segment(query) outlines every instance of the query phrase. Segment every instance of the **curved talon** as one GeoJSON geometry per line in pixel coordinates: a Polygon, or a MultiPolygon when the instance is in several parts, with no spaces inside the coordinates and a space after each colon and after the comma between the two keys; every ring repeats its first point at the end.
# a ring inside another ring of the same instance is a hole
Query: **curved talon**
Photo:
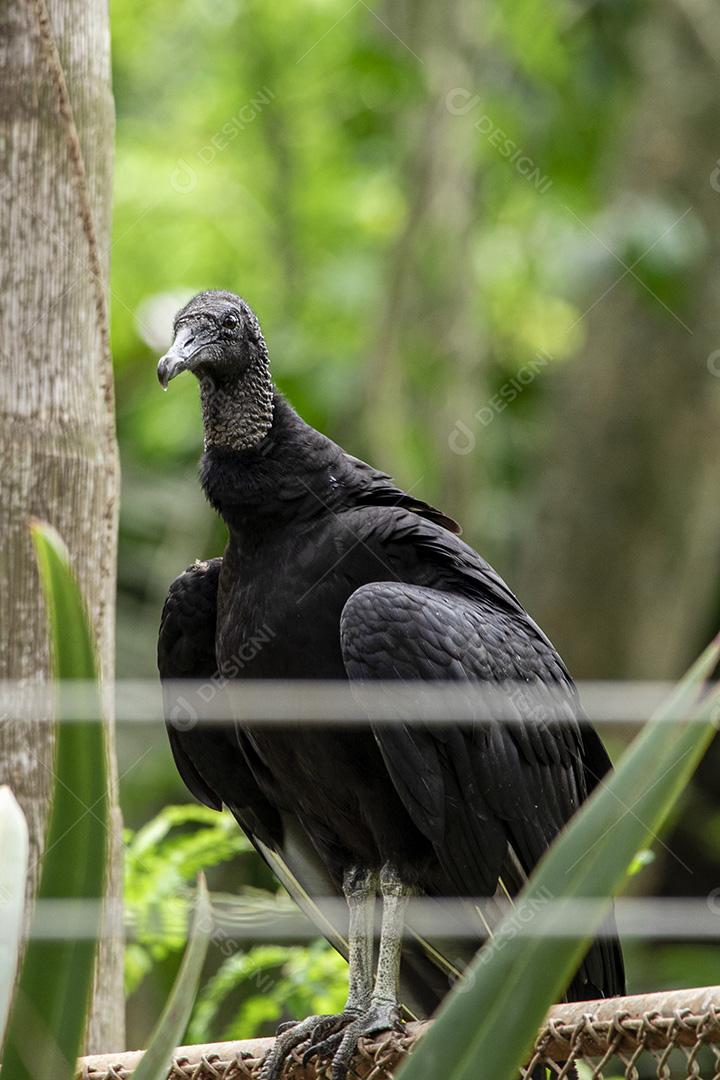
{"type": "Polygon", "coordinates": [[[296,1020],[290,1020],[282,1023],[278,1025],[275,1033],[276,1037],[280,1036],[295,1028],[300,1021],[296,1020]]]}
{"type": "Polygon", "coordinates": [[[314,1044],[317,1039],[321,1039],[338,1024],[343,1023],[344,1014],[330,1015],[320,1020],[313,1029],[310,1035],[310,1041],[314,1044]]]}
{"type": "Polygon", "coordinates": [[[307,1052],[311,1050],[317,1039],[321,1039],[339,1025],[343,1027],[356,1021],[358,1017],[357,1012],[345,1012],[341,1014],[331,1014],[312,1016],[300,1021],[293,1021],[282,1024],[278,1029],[274,1046],[268,1052],[261,1067],[259,1080],[280,1080],[285,1063],[292,1051],[306,1041],[312,1044],[307,1052]]]}
{"type": "Polygon", "coordinates": [[[360,1037],[375,1035],[387,1030],[402,1031],[403,1025],[397,1006],[375,1005],[345,1029],[342,1035],[339,1047],[333,1056],[331,1066],[331,1080],[346,1080],[360,1037]]]}
{"type": "Polygon", "coordinates": [[[362,1033],[358,1025],[355,1029],[352,1025],[344,1032],[338,1049],[333,1056],[331,1068],[331,1080],[345,1080],[351,1065],[353,1057],[356,1051],[359,1039],[362,1033]]]}
{"type": "Polygon", "coordinates": [[[274,1045],[268,1052],[262,1064],[260,1072],[260,1080],[279,1080],[282,1071],[287,1058],[294,1049],[307,1039],[312,1038],[313,1031],[323,1022],[336,1019],[330,1016],[311,1016],[304,1020],[281,1025],[282,1031],[278,1030],[274,1045]]]}
{"type": "Polygon", "coordinates": [[[372,1005],[364,1012],[353,1020],[342,1030],[331,1035],[323,1042],[308,1048],[303,1057],[303,1066],[312,1056],[331,1057],[331,1080],[345,1080],[350,1069],[360,1038],[375,1035],[387,1030],[402,1031],[403,1025],[397,1006],[385,1004],[379,1005],[372,1005]]]}
{"type": "Polygon", "coordinates": [[[314,1042],[303,1054],[302,1063],[303,1067],[306,1067],[308,1063],[313,1057],[320,1056],[330,1056],[334,1051],[336,1047],[340,1045],[348,1029],[353,1026],[350,1022],[347,1027],[330,1035],[322,1041],[317,1043],[314,1042]]]}
{"type": "Polygon", "coordinates": [[[400,1031],[403,1026],[399,1010],[394,1004],[376,1003],[361,1012],[350,1010],[343,1013],[309,1017],[302,1021],[283,1024],[276,1037],[275,1045],[268,1053],[261,1067],[260,1080],[279,1080],[288,1057],[303,1042],[309,1043],[302,1056],[303,1069],[313,1057],[330,1058],[332,1080],[346,1080],[359,1039],[389,1030],[400,1031]]]}

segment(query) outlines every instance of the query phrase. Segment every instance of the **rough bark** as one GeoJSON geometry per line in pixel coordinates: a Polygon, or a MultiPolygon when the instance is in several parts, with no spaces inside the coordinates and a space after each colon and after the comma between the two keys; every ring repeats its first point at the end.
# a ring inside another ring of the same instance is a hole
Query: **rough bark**
{"type": "MultiPolygon", "coordinates": [[[[2,406],[0,433],[0,626],[1,630],[0,677],[29,685],[48,678],[47,623],[27,530],[30,515],[50,521],[65,539],[94,622],[103,676],[113,676],[117,471],[111,372],[96,276],[92,274],[87,224],[82,226],[82,201],[68,143],[68,118],[58,114],[58,91],[39,32],[38,4],[26,0],[3,6],[0,16],[0,139],[2,150],[0,237],[0,325],[0,391],[2,406]]],[[[114,114],[110,83],[108,10],[104,0],[49,0],[50,24],[64,72],[88,182],[88,198],[105,278],[109,251],[114,114]]],[[[49,799],[54,735],[47,716],[27,727],[6,716],[0,721],[0,782],[9,783],[27,815],[31,839],[30,895],[36,889],[49,799]]],[[[123,1047],[122,927],[108,925],[100,948],[87,1046],[97,1051],[123,1047]]],[[[112,725],[108,722],[112,821],[108,894],[121,894],[121,850],[112,725]]]]}

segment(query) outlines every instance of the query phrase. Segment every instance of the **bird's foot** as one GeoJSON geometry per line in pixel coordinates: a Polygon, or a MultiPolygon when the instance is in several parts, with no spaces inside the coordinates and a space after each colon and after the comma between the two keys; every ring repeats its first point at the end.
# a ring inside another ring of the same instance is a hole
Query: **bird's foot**
{"type": "Polygon", "coordinates": [[[397,1004],[388,1002],[372,1002],[367,1008],[339,1030],[330,1032],[320,1043],[313,1037],[312,1044],[303,1054],[303,1067],[312,1058],[317,1056],[331,1059],[331,1080],[345,1080],[360,1038],[364,1036],[371,1036],[388,1030],[401,1031],[404,1027],[397,1004]]]}
{"type": "Polygon", "coordinates": [[[309,1049],[325,1040],[334,1034],[341,1033],[343,1029],[357,1020],[359,1013],[353,1010],[347,1010],[342,1013],[311,1016],[301,1021],[296,1021],[283,1024],[277,1029],[275,1043],[264,1059],[260,1071],[259,1080],[279,1080],[286,1062],[295,1049],[305,1043],[310,1043],[309,1049]]]}

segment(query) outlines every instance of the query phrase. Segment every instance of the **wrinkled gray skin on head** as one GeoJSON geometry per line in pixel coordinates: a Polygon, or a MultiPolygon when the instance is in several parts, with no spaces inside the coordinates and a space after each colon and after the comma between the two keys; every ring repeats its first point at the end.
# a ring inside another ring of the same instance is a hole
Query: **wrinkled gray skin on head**
{"type": "Polygon", "coordinates": [[[184,371],[191,371],[199,380],[206,446],[222,446],[238,450],[248,449],[258,444],[271,428],[273,416],[273,390],[267,349],[256,315],[243,299],[229,292],[212,290],[195,295],[178,313],[174,322],[174,343],[158,364],[157,373],[164,390],[171,380],[184,371]]]}

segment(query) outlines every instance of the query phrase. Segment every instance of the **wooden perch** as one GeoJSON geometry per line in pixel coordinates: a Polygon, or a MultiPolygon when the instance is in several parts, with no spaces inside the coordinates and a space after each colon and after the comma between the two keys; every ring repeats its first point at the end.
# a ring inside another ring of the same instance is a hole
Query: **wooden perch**
{"type": "MultiPolygon", "coordinates": [[[[616,1052],[623,1061],[643,1049],[651,1053],[663,1052],[672,1047],[699,1048],[705,1045],[713,1046],[716,1058],[720,1056],[720,986],[716,986],[560,1005],[551,1009],[536,1042],[533,1064],[549,1062],[561,1063],[579,1058],[602,1058],[616,1052]]],[[[178,1048],[166,1080],[257,1080],[261,1061],[273,1042],[272,1037],[178,1048]]],[[[353,1066],[354,1075],[360,1080],[387,1080],[428,1026],[426,1022],[409,1024],[401,1036],[390,1033],[361,1041],[353,1066]]],[[[77,1080],[126,1080],[142,1058],[142,1051],[86,1057],[78,1063],[77,1080]]],[[[323,1075],[324,1065],[317,1071],[315,1059],[303,1069],[300,1051],[296,1053],[285,1073],[295,1080],[318,1080],[323,1075]]]]}

